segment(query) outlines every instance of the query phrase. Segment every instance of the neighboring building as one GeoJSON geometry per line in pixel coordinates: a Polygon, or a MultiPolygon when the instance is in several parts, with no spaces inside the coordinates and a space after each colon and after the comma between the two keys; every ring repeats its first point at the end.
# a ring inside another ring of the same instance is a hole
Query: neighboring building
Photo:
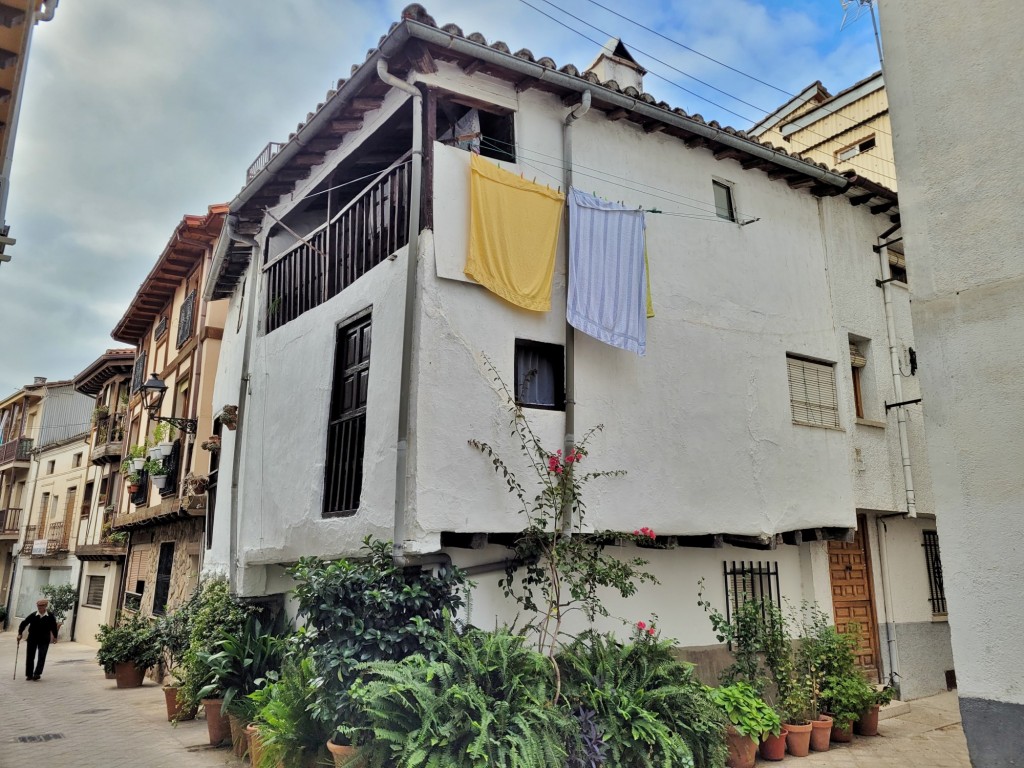
{"type": "Polygon", "coordinates": [[[38,403],[39,414],[28,481],[20,551],[13,586],[12,615],[23,618],[33,611],[42,586],[46,584],[77,584],[79,566],[74,551],[79,523],[88,516],[94,487],[86,481],[88,429],[93,409],[92,400],[75,391],[70,381],[44,382],[36,390],[41,397],[38,403]]]}
{"type": "MultiPolygon", "coordinates": [[[[4,0],[0,5],[0,159],[0,235],[6,239],[9,229],[6,219],[6,210],[9,193],[13,153],[32,34],[36,22],[51,20],[54,16],[59,0],[4,0]]],[[[4,254],[4,243],[0,240],[0,263],[10,261],[10,254],[4,254]]]]}
{"type": "Polygon", "coordinates": [[[101,624],[111,624],[115,618],[123,580],[123,568],[127,551],[127,532],[116,534],[112,531],[113,515],[124,489],[120,469],[126,444],[125,431],[131,376],[136,355],[134,349],[109,349],[74,378],[75,390],[95,399],[88,457],[88,482],[94,489],[87,519],[79,526],[75,554],[82,563],[76,637],[79,642],[92,643],[101,624]]]}
{"type": "Polygon", "coordinates": [[[754,126],[749,132],[763,143],[781,147],[812,162],[869,179],[893,190],[898,189],[893,154],[892,129],[883,73],[879,71],[834,95],[830,94],[819,81],[813,83],[754,126]]]}
{"type": "Polygon", "coordinates": [[[213,434],[212,390],[225,318],[226,302],[207,302],[200,294],[200,287],[208,276],[212,254],[222,227],[227,206],[211,206],[205,215],[185,216],[112,333],[113,339],[136,347],[124,431],[125,455],[135,446],[152,444],[158,422],[149,416],[140,389],[155,374],[168,388],[158,415],[187,422],[198,431],[172,430],[170,454],[160,459],[167,476],[162,489],[143,471],[135,492],[114,494],[113,530],[130,533],[123,602],[125,608],[158,615],[186,600],[197,586],[204,532],[205,496],[190,479],[209,475],[210,453],[200,449],[194,437],[213,434]]]}
{"type": "Polygon", "coordinates": [[[31,436],[37,433],[40,415],[41,388],[47,379],[38,377],[33,384],[24,387],[0,402],[0,604],[11,610],[10,589],[15,574],[15,559],[20,548],[18,544],[26,518],[26,505],[30,502],[28,485],[34,440],[31,436]]]}
{"type": "Polygon", "coordinates": [[[1023,61],[1018,23],[1019,6],[1005,0],[970,5],[963,13],[935,13],[935,9],[910,0],[885,0],[880,7],[886,76],[893,109],[895,147],[901,186],[904,235],[914,257],[913,318],[919,341],[923,405],[949,603],[960,706],[972,764],[977,768],[1019,764],[1024,747],[1024,668],[1021,664],[1024,632],[1019,586],[1024,577],[1021,543],[1024,538],[1024,389],[1021,385],[1021,350],[1024,343],[1024,223],[1016,209],[1024,191],[1024,160],[1006,140],[1019,122],[1023,61]]]}
{"type": "Polygon", "coordinates": [[[445,27],[414,6],[285,144],[267,146],[235,200],[204,291],[207,299],[231,298],[213,401],[237,405],[238,431],[224,432],[217,484],[238,493],[219,493],[204,570],[225,573],[242,596],[282,593],[290,587],[282,567],[304,555],[351,556],[367,534],[396,539],[397,558],[435,563],[439,553],[472,570],[477,583],[468,618],[484,627],[514,617],[497,584],[511,537],[525,526],[503,482],[467,441],[488,441],[514,467],[526,472],[485,360],[518,392],[531,369],[545,372],[526,397],[534,429],[550,449],[600,423],[587,463],[594,469],[627,469],[630,474],[591,485],[588,522],[598,529],[654,528],[664,549],[641,549],[661,583],[611,611],[640,619],[656,611],[662,631],[714,668],[726,654],[696,603],[696,581],[706,578],[708,598],[723,610],[755,583],[795,601],[816,600],[842,625],[855,618],[865,631],[860,661],[877,678],[901,673],[905,697],[944,689],[949,649],[942,609],[929,603],[923,540],[931,498],[913,491],[912,458],[923,450],[919,412],[898,402],[916,398],[908,293],[873,247],[896,231],[897,195],[876,183],[835,173],[674,109],[643,92],[642,71],[618,42],[586,72],[445,27]],[[550,311],[521,310],[474,283],[464,273],[469,247],[471,154],[474,150],[510,171],[549,186],[548,197],[571,184],[644,210],[655,316],[648,321],[645,358],[614,348],[566,327],[566,238],[558,236],[550,311]],[[422,187],[415,185],[418,135],[422,138],[422,187]],[[415,124],[413,90],[422,97],[423,123],[415,124]]]}

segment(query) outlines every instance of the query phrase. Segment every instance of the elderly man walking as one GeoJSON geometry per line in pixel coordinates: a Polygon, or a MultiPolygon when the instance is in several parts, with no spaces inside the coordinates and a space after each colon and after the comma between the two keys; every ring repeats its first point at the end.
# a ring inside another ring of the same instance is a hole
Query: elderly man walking
{"type": "Polygon", "coordinates": [[[55,617],[48,613],[48,601],[42,598],[36,602],[37,612],[32,614],[22,621],[19,627],[17,638],[17,643],[21,642],[26,626],[28,630],[26,664],[26,680],[40,680],[50,642],[56,642],[59,629],[55,617]]]}

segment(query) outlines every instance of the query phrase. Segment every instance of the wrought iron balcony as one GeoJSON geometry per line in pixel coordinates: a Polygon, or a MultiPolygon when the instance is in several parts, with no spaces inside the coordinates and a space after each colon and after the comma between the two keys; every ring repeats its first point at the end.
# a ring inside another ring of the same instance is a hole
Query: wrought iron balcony
{"type": "Polygon", "coordinates": [[[29,462],[33,443],[32,438],[17,438],[0,445],[0,466],[11,463],[20,461],[29,462]]]}
{"type": "Polygon", "coordinates": [[[268,165],[271,160],[281,149],[285,143],[269,142],[250,166],[247,171],[246,178],[246,184],[252,181],[261,170],[268,165]]]}

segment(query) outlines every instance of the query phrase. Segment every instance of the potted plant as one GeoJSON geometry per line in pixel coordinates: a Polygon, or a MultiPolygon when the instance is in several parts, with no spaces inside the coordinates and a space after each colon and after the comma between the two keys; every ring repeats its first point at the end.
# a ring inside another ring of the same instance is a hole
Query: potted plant
{"type": "Polygon", "coordinates": [[[122,466],[122,472],[126,474],[129,471],[140,471],[145,467],[147,446],[144,443],[139,445],[134,445],[130,447],[126,461],[122,466]],[[124,467],[127,463],[127,469],[124,467]]]}
{"type": "Polygon", "coordinates": [[[124,475],[128,488],[129,493],[133,494],[138,491],[141,478],[139,472],[132,471],[124,475]]]}
{"type": "Polygon", "coordinates": [[[201,448],[212,453],[217,453],[220,451],[221,443],[221,438],[217,435],[212,435],[201,443],[201,448]]]}
{"type": "Polygon", "coordinates": [[[237,417],[238,409],[237,405],[224,405],[219,413],[216,417],[223,426],[231,430],[235,430],[237,426],[237,417]]]}
{"type": "Polygon", "coordinates": [[[831,716],[833,721],[831,740],[842,744],[852,740],[852,725],[871,705],[876,694],[859,670],[855,669],[850,674],[837,677],[829,676],[826,680],[821,692],[823,706],[831,716]]]}
{"type": "Polygon", "coordinates": [[[168,478],[168,469],[161,460],[155,460],[151,459],[146,462],[146,471],[149,475],[153,486],[159,490],[165,489],[168,478]]]}
{"type": "Polygon", "coordinates": [[[287,658],[278,679],[253,692],[249,697],[255,706],[254,716],[261,755],[259,766],[283,765],[287,768],[312,768],[325,758],[325,745],[333,733],[333,728],[325,726],[322,720],[313,713],[324,678],[318,674],[311,658],[307,656],[295,656],[287,658]]]}
{"type": "Polygon", "coordinates": [[[783,724],[787,732],[787,750],[792,756],[803,757],[809,754],[813,720],[817,719],[814,701],[814,686],[813,677],[808,674],[799,675],[794,672],[787,684],[787,690],[782,700],[783,724]]]}
{"type": "Polygon", "coordinates": [[[777,737],[781,735],[781,721],[775,710],[763,701],[752,686],[744,682],[737,682],[730,685],[708,689],[709,696],[725,713],[730,723],[727,734],[729,749],[729,756],[727,764],[731,768],[754,768],[758,745],[766,736],[771,735],[777,737]]]}
{"type": "Polygon", "coordinates": [[[854,732],[863,736],[878,736],[878,729],[879,711],[881,707],[889,704],[898,695],[898,689],[890,683],[881,689],[874,692],[867,708],[854,723],[854,732]]]}
{"type": "Polygon", "coordinates": [[[151,458],[155,459],[170,456],[173,451],[173,443],[175,432],[174,427],[170,425],[161,422],[154,428],[153,439],[157,451],[157,455],[153,456],[151,451],[151,458]]]}
{"type": "Polygon", "coordinates": [[[105,405],[99,405],[94,409],[92,419],[93,425],[97,425],[101,421],[109,416],[109,406],[105,405]]]}
{"type": "Polygon", "coordinates": [[[156,628],[148,619],[137,614],[122,614],[119,621],[113,626],[101,625],[100,632],[96,637],[101,646],[96,656],[104,670],[114,668],[117,688],[128,688],[141,686],[147,670],[159,662],[161,654],[160,638],[156,628]]]}
{"type": "Polygon", "coordinates": [[[184,706],[178,695],[180,684],[176,677],[188,645],[191,619],[196,604],[193,597],[176,611],[167,613],[157,621],[157,628],[162,648],[162,660],[164,672],[170,679],[163,686],[168,719],[169,723],[194,719],[197,709],[194,705],[184,706]]]}

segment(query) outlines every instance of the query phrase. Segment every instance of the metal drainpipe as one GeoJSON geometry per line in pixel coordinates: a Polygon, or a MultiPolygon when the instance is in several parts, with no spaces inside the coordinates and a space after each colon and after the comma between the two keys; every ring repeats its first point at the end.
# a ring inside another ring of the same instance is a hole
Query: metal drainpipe
{"type": "Polygon", "coordinates": [[[885,615],[886,627],[887,651],[891,676],[896,679],[900,679],[899,668],[900,668],[898,646],[895,635],[895,629],[892,611],[891,577],[889,573],[889,564],[887,552],[886,535],[887,529],[883,517],[879,515],[876,519],[876,533],[878,541],[883,598],[883,606],[885,615]]]}
{"type": "MultiPolygon", "coordinates": [[[[879,256],[881,265],[883,298],[895,402],[903,402],[901,363],[897,346],[897,337],[892,307],[891,288],[888,281],[891,277],[888,251],[884,238],[879,238],[879,256]]],[[[906,493],[907,517],[916,518],[916,503],[907,430],[905,406],[898,406],[896,409],[901,455],[906,493]]]]}
{"type": "Polygon", "coordinates": [[[377,63],[377,74],[383,82],[410,95],[413,101],[412,177],[408,232],[407,262],[398,423],[393,544],[393,557],[396,563],[405,564],[408,560],[404,550],[408,496],[407,483],[413,337],[417,286],[416,273],[418,263],[423,143],[422,110],[422,95],[419,89],[389,73],[386,59],[380,58],[377,63]]]}
{"type": "MultiPolygon", "coordinates": [[[[575,329],[566,319],[565,326],[565,426],[563,445],[564,456],[568,456],[575,446],[575,329]]],[[[572,171],[573,148],[572,150],[573,123],[589,111],[592,99],[592,92],[588,90],[583,92],[580,103],[565,118],[563,129],[563,175],[567,197],[573,182],[572,171]]],[[[566,300],[568,303],[569,279],[569,259],[570,217],[566,207],[565,218],[566,261],[566,300]]],[[[572,527],[571,508],[565,499],[561,513],[563,530],[571,534],[572,527]]],[[[570,464],[567,471],[572,472],[574,467],[570,464]]]]}

